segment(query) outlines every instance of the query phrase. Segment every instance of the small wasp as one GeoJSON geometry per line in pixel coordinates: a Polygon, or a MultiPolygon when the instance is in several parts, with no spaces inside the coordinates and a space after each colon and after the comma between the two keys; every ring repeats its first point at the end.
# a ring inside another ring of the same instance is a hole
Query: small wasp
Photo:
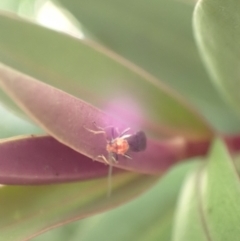
{"type": "Polygon", "coordinates": [[[85,127],[85,129],[86,129],[94,134],[104,134],[106,137],[107,142],[106,149],[108,153],[108,157],[107,159],[104,155],[100,155],[96,157],[102,159],[108,164],[117,163],[119,155],[123,156],[127,158],[132,159],[130,155],[129,154],[130,151],[135,152],[145,151],[147,145],[147,141],[145,133],[143,131],[139,131],[134,134],[127,134],[130,130],[130,128],[125,129],[122,133],[119,133],[118,129],[112,126],[104,128],[97,126],[95,122],[94,123],[95,127],[99,130],[92,130],[85,127]],[[106,130],[108,129],[111,128],[111,135],[110,139],[107,138],[107,134],[106,130]]]}
{"type": "Polygon", "coordinates": [[[108,182],[108,197],[110,196],[111,192],[111,183],[112,167],[112,163],[117,163],[118,161],[119,156],[121,156],[125,157],[129,159],[132,159],[130,155],[129,156],[129,152],[138,152],[143,151],[145,150],[147,145],[147,141],[145,133],[143,131],[139,131],[133,134],[126,134],[130,132],[130,128],[125,129],[122,133],[119,133],[118,128],[113,127],[111,126],[103,128],[96,125],[95,121],[94,123],[93,123],[98,130],[92,130],[85,127],[85,129],[89,131],[94,134],[104,134],[107,142],[106,149],[108,153],[108,157],[107,159],[104,155],[100,155],[95,159],[101,158],[105,163],[109,165],[108,182]],[[111,129],[111,134],[110,138],[107,137],[107,129],[111,129]]]}

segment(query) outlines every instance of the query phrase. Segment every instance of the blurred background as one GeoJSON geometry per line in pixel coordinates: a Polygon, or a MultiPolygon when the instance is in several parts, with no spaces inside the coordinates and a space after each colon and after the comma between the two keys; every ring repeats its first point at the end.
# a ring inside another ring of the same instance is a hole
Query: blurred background
{"type": "MultiPolygon", "coordinates": [[[[213,86],[199,56],[193,35],[192,24],[192,16],[195,4],[195,0],[152,0],[148,1],[140,0],[86,0],[82,1],[76,0],[61,0],[57,1],[35,0],[0,0],[0,9],[28,19],[46,27],[71,35],[76,38],[89,38],[94,40],[139,66],[150,73],[185,97],[194,107],[216,130],[229,133],[233,133],[240,130],[238,119],[213,86]]],[[[157,185],[139,198],[123,206],[108,212],[54,229],[33,239],[35,241],[43,241],[47,240],[58,241],[100,241],[113,240],[118,241],[143,240],[159,240],[166,241],[171,240],[175,211],[181,187],[188,172],[198,165],[198,160],[196,159],[191,162],[182,164],[175,167],[159,181],[157,185]]],[[[14,119],[18,119],[21,125],[25,125],[28,132],[41,133],[42,131],[27,121],[13,114],[3,106],[0,106],[1,123],[6,123],[6,132],[1,134],[1,139],[13,135],[26,133],[22,129],[12,132],[9,124],[14,119]]]]}

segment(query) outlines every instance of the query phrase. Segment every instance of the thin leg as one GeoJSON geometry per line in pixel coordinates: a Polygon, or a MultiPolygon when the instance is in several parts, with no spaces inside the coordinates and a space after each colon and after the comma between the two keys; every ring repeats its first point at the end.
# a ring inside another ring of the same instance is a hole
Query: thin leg
{"type": "Polygon", "coordinates": [[[112,127],[112,132],[111,133],[112,137],[112,141],[116,138],[121,137],[119,131],[117,127],[112,127]]]}
{"type": "Polygon", "coordinates": [[[93,122],[93,124],[96,128],[100,130],[105,131],[106,129],[113,128],[113,126],[112,125],[105,127],[104,128],[97,125],[96,122],[93,122]]]}
{"type": "MultiPolygon", "coordinates": [[[[98,159],[102,159],[106,164],[111,165],[112,163],[110,162],[117,163],[118,163],[118,157],[117,155],[115,156],[111,154],[110,153],[108,159],[103,155],[99,155],[95,158],[92,160],[94,161],[98,159]]],[[[131,157],[129,156],[127,157],[131,159],[131,157]]]]}
{"type": "Polygon", "coordinates": [[[132,159],[132,157],[127,154],[124,154],[123,156],[129,159],[132,159]]]}
{"type": "Polygon", "coordinates": [[[120,135],[120,137],[121,137],[127,133],[130,129],[131,128],[128,128],[124,130],[120,135]]]}
{"type": "Polygon", "coordinates": [[[104,128],[103,128],[99,126],[97,126],[96,122],[93,122],[93,125],[98,129],[104,131],[104,128]]]}
{"type": "Polygon", "coordinates": [[[118,135],[118,130],[112,126],[110,126],[103,128],[99,126],[97,126],[95,122],[93,122],[94,126],[99,130],[93,130],[88,128],[84,126],[85,129],[92,133],[96,135],[97,134],[104,134],[105,138],[108,139],[106,129],[112,128],[111,129],[111,140],[114,140],[115,139],[115,135],[114,131],[116,131],[118,136],[119,134],[118,135]]]}
{"type": "Polygon", "coordinates": [[[104,133],[106,129],[114,127],[112,126],[108,126],[104,128],[101,127],[96,125],[96,122],[93,122],[93,125],[97,128],[95,129],[99,129],[97,130],[96,131],[88,128],[84,126],[85,129],[95,134],[96,133],[97,134],[104,133]]]}
{"type": "Polygon", "coordinates": [[[102,134],[106,135],[105,131],[100,130],[102,131],[97,131],[89,129],[84,126],[85,129],[94,134],[102,134]]]}
{"type": "Polygon", "coordinates": [[[96,157],[95,160],[100,159],[102,159],[106,164],[110,165],[111,164],[104,155],[100,155],[96,157]]]}
{"type": "Polygon", "coordinates": [[[109,153],[109,155],[108,159],[112,161],[114,163],[118,163],[118,155],[115,153],[109,153]]]}

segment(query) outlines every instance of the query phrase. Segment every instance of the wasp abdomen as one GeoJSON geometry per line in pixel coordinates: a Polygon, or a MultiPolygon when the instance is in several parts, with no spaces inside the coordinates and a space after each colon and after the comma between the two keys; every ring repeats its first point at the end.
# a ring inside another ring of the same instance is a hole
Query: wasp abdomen
{"type": "Polygon", "coordinates": [[[131,137],[126,138],[128,142],[130,148],[129,149],[134,152],[138,152],[143,151],[146,149],[147,145],[147,140],[146,135],[143,131],[139,131],[137,132],[133,135],[129,136],[131,137]]]}

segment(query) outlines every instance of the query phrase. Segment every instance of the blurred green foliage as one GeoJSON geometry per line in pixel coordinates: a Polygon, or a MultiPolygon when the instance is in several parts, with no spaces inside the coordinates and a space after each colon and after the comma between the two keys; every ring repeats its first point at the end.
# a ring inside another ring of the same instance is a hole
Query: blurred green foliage
{"type": "MultiPolygon", "coordinates": [[[[230,134],[240,131],[239,118],[239,64],[240,54],[238,42],[240,37],[239,30],[240,20],[239,15],[240,3],[236,0],[201,0],[197,5],[192,1],[160,0],[140,1],[112,0],[64,0],[54,1],[55,10],[48,1],[30,0],[0,0],[0,8],[38,22],[43,11],[50,10],[49,26],[54,19],[56,8],[69,20],[68,30],[74,35],[79,37],[82,30],[86,38],[94,41],[125,58],[127,65],[133,63],[149,73],[161,83],[165,84],[181,95],[190,103],[195,111],[204,117],[215,131],[230,134]],[[232,109],[218,91],[216,86],[220,87],[221,92],[226,96],[234,108],[232,109]],[[194,30],[191,26],[194,10],[194,30]],[[197,39],[197,45],[194,39],[194,34],[197,39]]],[[[234,241],[239,237],[238,225],[240,214],[238,206],[239,180],[235,167],[234,158],[230,156],[223,142],[216,140],[206,160],[195,160],[176,166],[150,190],[132,202],[108,212],[52,230],[33,239],[35,241],[54,240],[63,241],[68,240],[95,241],[116,240],[127,241],[134,240],[193,241],[225,240],[234,241]]],[[[191,130],[205,131],[205,124],[179,103],[167,95],[166,102],[158,100],[160,92],[165,99],[165,92],[149,85],[145,85],[145,78],[140,77],[132,70],[121,66],[104,55],[98,48],[80,45],[76,39],[71,40],[66,36],[43,30],[36,30],[39,34],[35,42],[17,38],[17,30],[22,31],[22,35],[31,33],[35,35],[34,24],[28,30],[15,20],[9,18],[9,25],[4,22],[5,15],[1,15],[2,37],[0,31],[0,57],[2,62],[9,65],[80,98],[87,100],[101,108],[103,99],[107,102],[115,94],[114,89],[118,80],[109,81],[114,74],[124,79],[117,88],[121,90],[128,89],[130,94],[135,97],[140,93],[139,101],[146,110],[145,116],[156,123],[166,118],[165,122],[170,123],[180,130],[183,126],[191,130]],[[82,84],[88,91],[93,84],[92,93],[81,91],[78,87],[81,77],[86,79],[82,84]],[[3,26],[14,26],[16,31],[11,32],[12,28],[3,26]],[[70,41],[72,45],[64,48],[70,41]],[[143,80],[142,85],[135,84],[143,80]],[[102,98],[96,98],[97,92],[102,98]],[[101,77],[103,82],[96,82],[101,77]],[[60,41],[55,41],[58,35],[60,41]],[[71,57],[72,61],[66,62],[71,57]]],[[[4,93],[0,93],[3,102],[7,103],[11,110],[0,105],[0,139],[26,134],[43,134],[42,130],[31,121],[4,93]]]]}

